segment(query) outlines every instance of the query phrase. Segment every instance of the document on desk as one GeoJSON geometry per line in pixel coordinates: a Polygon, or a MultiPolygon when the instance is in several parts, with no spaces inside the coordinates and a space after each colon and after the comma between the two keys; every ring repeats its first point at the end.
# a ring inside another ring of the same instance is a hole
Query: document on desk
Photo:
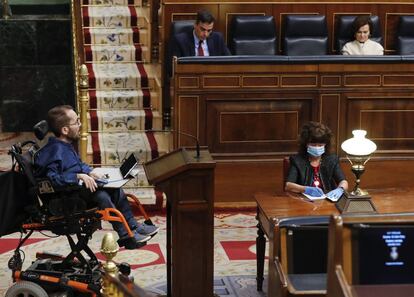
{"type": "Polygon", "coordinates": [[[324,194],[321,196],[313,196],[303,193],[302,193],[305,197],[312,201],[321,200],[325,199],[326,198],[328,197],[324,194]]]}

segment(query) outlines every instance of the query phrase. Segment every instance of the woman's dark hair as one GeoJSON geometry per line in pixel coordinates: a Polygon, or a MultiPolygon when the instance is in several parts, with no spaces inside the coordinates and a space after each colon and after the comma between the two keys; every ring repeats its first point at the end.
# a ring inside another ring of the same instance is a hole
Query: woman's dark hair
{"type": "Polygon", "coordinates": [[[332,131],[325,125],[321,123],[317,122],[310,121],[302,126],[301,132],[299,138],[299,153],[303,155],[307,155],[307,145],[310,143],[325,143],[325,153],[329,153],[331,145],[332,131]]]}
{"type": "Polygon", "coordinates": [[[56,137],[59,137],[61,134],[61,129],[69,123],[70,119],[67,115],[68,110],[73,110],[73,107],[69,105],[62,105],[54,107],[48,111],[47,120],[49,128],[49,130],[53,132],[56,137]]]}
{"type": "Polygon", "coordinates": [[[214,22],[215,20],[214,16],[208,11],[206,10],[201,10],[197,12],[196,23],[197,24],[201,23],[205,23],[210,24],[214,22]]]}
{"type": "Polygon", "coordinates": [[[353,22],[352,25],[353,36],[355,36],[355,35],[362,26],[369,25],[370,34],[372,34],[373,30],[373,24],[370,18],[370,16],[366,15],[363,15],[356,17],[353,22]]]}

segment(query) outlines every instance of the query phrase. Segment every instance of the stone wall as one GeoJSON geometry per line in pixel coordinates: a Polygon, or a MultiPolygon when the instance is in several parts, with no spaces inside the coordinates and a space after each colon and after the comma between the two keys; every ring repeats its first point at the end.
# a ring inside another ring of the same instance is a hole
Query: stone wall
{"type": "Polygon", "coordinates": [[[58,104],[75,104],[71,41],[71,26],[69,8],[69,4],[58,5],[12,5],[13,16],[9,20],[0,19],[0,106],[1,132],[7,132],[30,131],[35,123],[44,118],[48,109],[58,104]]]}

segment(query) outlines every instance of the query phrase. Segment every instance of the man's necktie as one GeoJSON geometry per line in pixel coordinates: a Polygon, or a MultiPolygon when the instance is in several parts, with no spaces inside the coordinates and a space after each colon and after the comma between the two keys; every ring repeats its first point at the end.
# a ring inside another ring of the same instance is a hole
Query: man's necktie
{"type": "Polygon", "coordinates": [[[203,41],[201,40],[200,39],[197,51],[199,57],[200,56],[204,56],[204,52],[202,46],[203,41]]]}

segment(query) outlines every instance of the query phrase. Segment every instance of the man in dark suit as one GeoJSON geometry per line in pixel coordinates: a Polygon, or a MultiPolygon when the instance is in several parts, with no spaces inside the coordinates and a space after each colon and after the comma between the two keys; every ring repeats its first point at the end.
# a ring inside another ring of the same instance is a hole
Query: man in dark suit
{"type": "Polygon", "coordinates": [[[230,55],[230,52],[225,44],[222,34],[218,32],[213,32],[214,23],[215,19],[211,13],[205,10],[197,12],[197,17],[192,31],[180,33],[171,37],[171,56],[183,57],[184,56],[219,56],[230,55]]]}

